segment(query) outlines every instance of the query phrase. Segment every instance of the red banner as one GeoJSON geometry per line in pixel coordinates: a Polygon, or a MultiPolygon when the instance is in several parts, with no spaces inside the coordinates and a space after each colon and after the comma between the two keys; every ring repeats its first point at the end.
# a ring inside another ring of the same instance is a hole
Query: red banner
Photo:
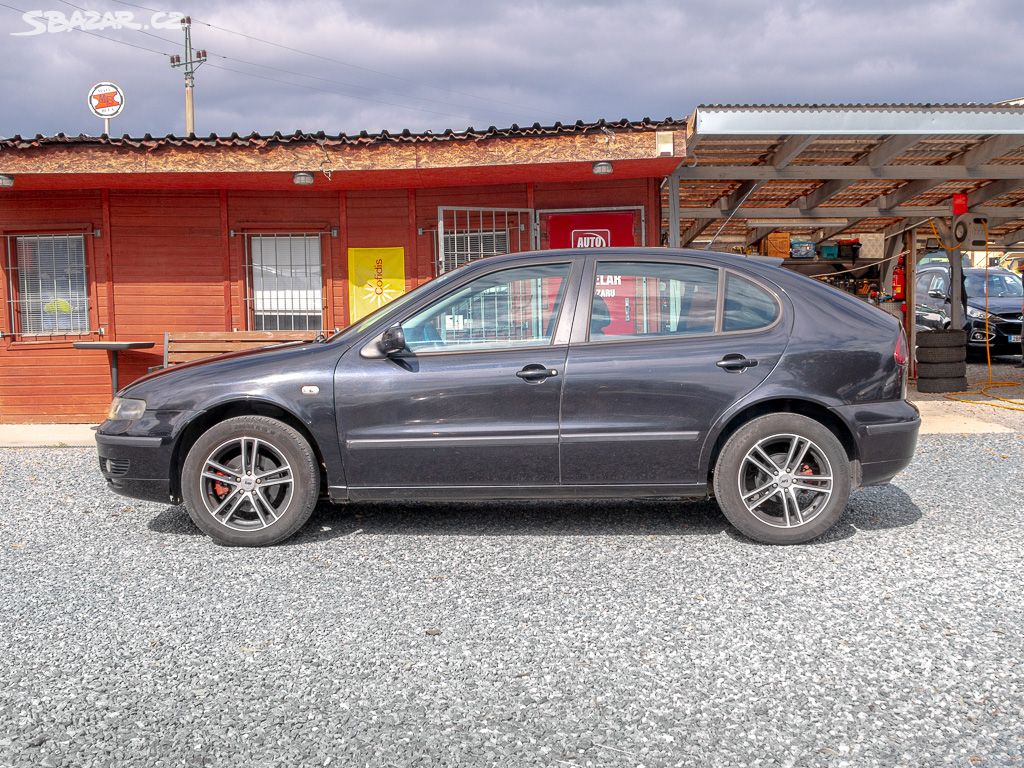
{"type": "MultiPolygon", "coordinates": [[[[551,214],[547,219],[547,229],[549,248],[584,248],[627,247],[636,246],[635,229],[635,216],[634,212],[598,212],[551,214]]],[[[610,335],[628,334],[633,332],[633,310],[638,298],[635,278],[628,276],[598,274],[596,278],[595,293],[605,303],[611,321],[604,327],[603,332],[610,335]]]]}
{"type": "Polygon", "coordinates": [[[619,246],[627,247],[637,245],[634,230],[635,216],[633,212],[611,211],[607,212],[561,213],[546,215],[548,248],[597,248],[619,246]]]}

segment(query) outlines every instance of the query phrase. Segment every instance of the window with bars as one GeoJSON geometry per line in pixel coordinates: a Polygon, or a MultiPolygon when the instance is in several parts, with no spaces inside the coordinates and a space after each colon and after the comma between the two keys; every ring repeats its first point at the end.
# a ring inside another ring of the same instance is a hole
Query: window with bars
{"type": "Polygon", "coordinates": [[[509,253],[509,233],[505,231],[483,231],[479,232],[444,234],[444,262],[441,266],[441,273],[448,272],[474,260],[509,253]]]}
{"type": "Polygon", "coordinates": [[[321,246],[319,234],[255,234],[246,236],[246,274],[249,282],[247,296],[250,329],[271,331],[286,330],[321,330],[323,326],[323,300],[321,246]]]}
{"type": "Polygon", "coordinates": [[[458,268],[469,262],[488,257],[529,250],[533,245],[534,230],[533,209],[452,207],[438,207],[438,225],[435,243],[438,275],[446,273],[458,268]]]}
{"type": "Polygon", "coordinates": [[[90,327],[85,245],[84,235],[79,234],[59,235],[20,235],[7,237],[7,265],[9,314],[12,331],[19,336],[48,336],[89,334],[90,327]]]}

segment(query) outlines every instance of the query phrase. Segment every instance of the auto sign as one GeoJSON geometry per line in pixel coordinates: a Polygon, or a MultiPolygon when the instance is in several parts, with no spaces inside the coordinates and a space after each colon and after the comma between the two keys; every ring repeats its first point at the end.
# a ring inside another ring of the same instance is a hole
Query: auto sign
{"type": "Polygon", "coordinates": [[[118,85],[110,82],[102,82],[93,86],[89,92],[87,101],[91,111],[95,116],[106,119],[118,116],[122,112],[124,105],[124,93],[118,85]]]}

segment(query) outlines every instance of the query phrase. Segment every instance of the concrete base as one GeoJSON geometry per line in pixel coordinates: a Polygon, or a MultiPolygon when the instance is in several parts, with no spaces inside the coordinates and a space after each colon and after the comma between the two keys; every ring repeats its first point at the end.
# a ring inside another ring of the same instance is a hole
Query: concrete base
{"type": "MultiPolygon", "coordinates": [[[[949,400],[936,401],[916,401],[915,405],[920,409],[922,420],[921,434],[961,434],[1004,433],[1013,432],[1013,429],[993,421],[984,420],[965,413],[964,409],[969,406],[949,400]]],[[[990,409],[994,420],[999,418],[997,409],[990,409]]]]}
{"type": "Polygon", "coordinates": [[[94,431],[92,425],[80,424],[0,424],[0,447],[38,447],[95,446],[94,431]]]}

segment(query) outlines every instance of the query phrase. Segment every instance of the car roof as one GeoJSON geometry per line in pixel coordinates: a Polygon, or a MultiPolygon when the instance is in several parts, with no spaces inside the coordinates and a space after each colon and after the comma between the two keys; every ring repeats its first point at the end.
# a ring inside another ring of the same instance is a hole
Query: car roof
{"type": "MultiPolygon", "coordinates": [[[[994,273],[999,274],[1008,274],[1017,277],[1016,273],[1003,267],[989,267],[986,271],[986,267],[968,267],[963,270],[965,274],[978,274],[987,272],[990,274],[994,273]]],[[[949,265],[937,264],[928,264],[919,268],[917,272],[935,272],[940,271],[949,272],[949,265]]]]}
{"type": "Polygon", "coordinates": [[[613,256],[619,258],[624,256],[642,258],[675,256],[714,262],[727,266],[741,267],[754,265],[767,266],[777,266],[783,263],[783,259],[756,255],[734,254],[708,250],[686,249],[677,249],[651,246],[635,247],[626,247],[553,249],[509,253],[469,262],[474,265],[485,263],[491,265],[527,258],[535,258],[540,259],[553,257],[566,258],[573,260],[582,259],[592,256],[599,257],[603,255],[613,256]]]}

